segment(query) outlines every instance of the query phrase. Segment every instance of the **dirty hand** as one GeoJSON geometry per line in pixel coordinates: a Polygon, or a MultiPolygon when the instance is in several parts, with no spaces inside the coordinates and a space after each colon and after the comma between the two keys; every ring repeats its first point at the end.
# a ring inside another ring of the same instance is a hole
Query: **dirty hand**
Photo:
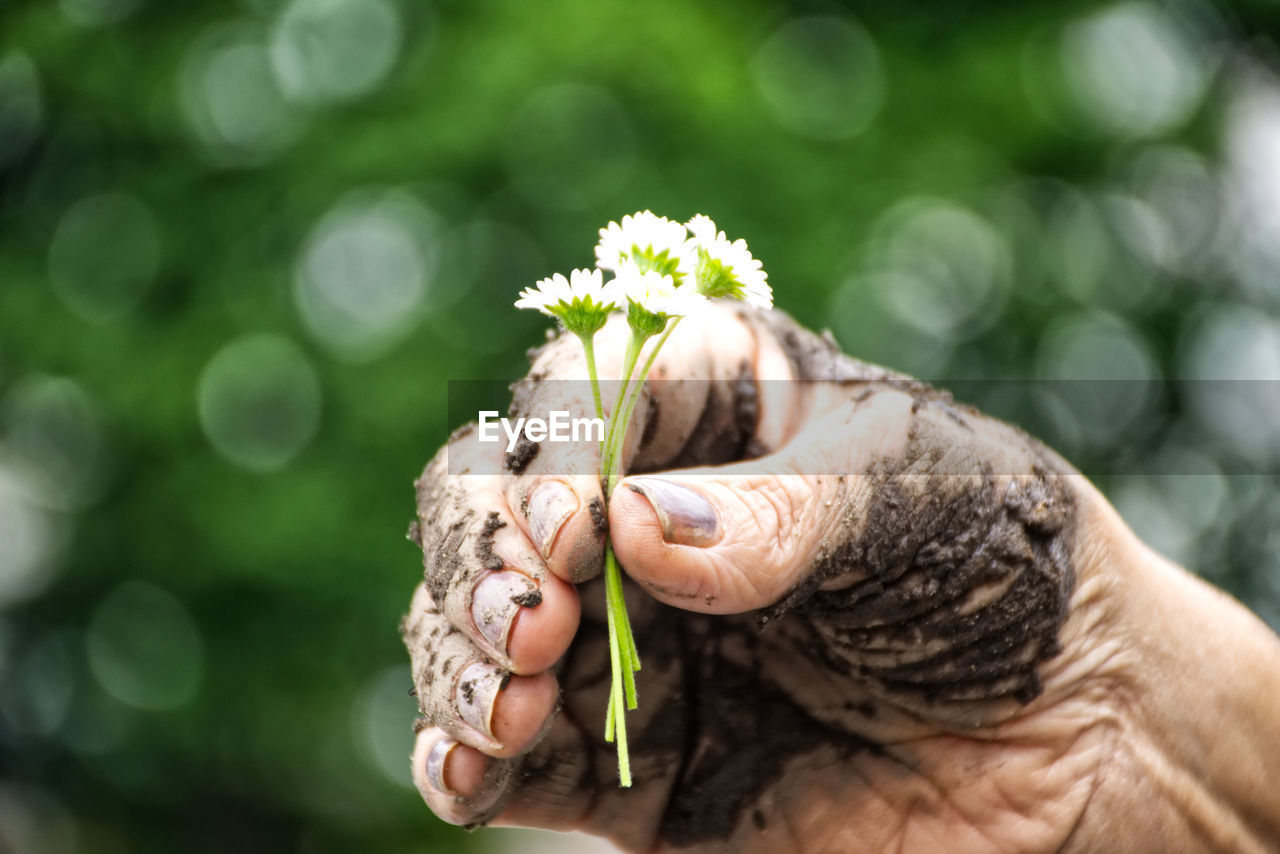
{"type": "MultiPolygon", "coordinates": [[[[506,457],[502,445],[478,445],[461,430],[418,480],[417,538],[427,570],[403,625],[422,714],[413,761],[415,781],[436,815],[458,824],[500,823],[584,830],[639,851],[1266,851],[1280,847],[1280,805],[1273,777],[1280,764],[1280,642],[1240,605],[1154,555],[1135,539],[1091,484],[1035,440],[916,382],[849,359],[781,314],[720,308],[684,320],[649,376],[698,380],[653,384],[637,408],[624,477],[605,510],[592,446],[541,443],[506,457]],[[602,738],[610,674],[600,572],[606,528],[628,579],[626,593],[640,655],[639,708],[628,715],[634,788],[618,788],[615,749],[602,738]]],[[[512,407],[527,412],[564,409],[586,414],[590,404],[554,380],[586,377],[580,344],[569,336],[542,348],[512,407]]],[[[604,376],[616,376],[626,329],[615,321],[596,340],[604,376]]]]}

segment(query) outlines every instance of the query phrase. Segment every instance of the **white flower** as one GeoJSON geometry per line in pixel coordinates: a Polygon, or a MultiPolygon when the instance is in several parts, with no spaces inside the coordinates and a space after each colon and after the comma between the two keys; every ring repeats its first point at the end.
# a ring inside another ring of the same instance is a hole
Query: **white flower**
{"type": "Polygon", "coordinates": [[[614,221],[600,231],[600,240],[595,249],[598,268],[618,273],[626,263],[632,263],[642,272],[652,270],[671,275],[678,285],[692,271],[694,258],[690,255],[685,226],[646,210],[622,218],[621,225],[614,221]]]}
{"type": "Polygon", "coordinates": [[[614,280],[620,287],[627,300],[637,305],[649,314],[670,317],[682,316],[695,312],[706,303],[706,299],[690,286],[677,284],[671,275],[652,270],[642,272],[634,266],[629,265],[619,269],[618,278],[614,280]]]}
{"type": "Polygon", "coordinates": [[[712,297],[727,296],[739,299],[759,308],[770,308],[773,302],[772,291],[766,280],[761,262],[752,256],[745,240],[740,239],[730,242],[723,231],[717,231],[714,221],[702,214],[696,214],[686,226],[692,235],[688,243],[697,260],[695,285],[699,292],[712,297]]]}
{"type": "Polygon", "coordinates": [[[577,269],[572,271],[569,280],[559,273],[537,282],[536,288],[524,288],[515,304],[517,308],[537,310],[562,321],[572,333],[593,333],[602,326],[610,312],[620,307],[624,299],[620,285],[615,280],[605,284],[600,270],[577,269]]]}
{"type": "MultiPolygon", "coordinates": [[[[584,301],[589,298],[597,304],[603,304],[605,300],[606,288],[599,270],[580,269],[572,271],[569,279],[558,273],[549,278],[538,281],[535,288],[525,288],[520,293],[520,297],[515,304],[517,308],[535,309],[551,316],[559,316],[551,309],[561,303],[569,305],[576,299],[584,301]]],[[[610,292],[616,289],[610,288],[610,292]]]]}

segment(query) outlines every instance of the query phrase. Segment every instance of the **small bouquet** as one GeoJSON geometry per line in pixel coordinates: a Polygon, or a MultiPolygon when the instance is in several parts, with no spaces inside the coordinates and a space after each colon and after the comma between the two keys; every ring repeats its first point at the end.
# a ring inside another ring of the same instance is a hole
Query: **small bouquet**
{"type": "MultiPolygon", "coordinates": [[[[744,240],[729,241],[710,218],[699,214],[684,225],[644,210],[601,228],[594,269],[574,269],[567,280],[560,273],[521,291],[515,307],[535,309],[557,319],[565,330],[578,336],[584,348],[596,415],[607,424],[601,446],[601,475],[607,502],[620,475],[626,430],[642,388],[657,355],[682,318],[713,298],[739,299],[757,307],[771,308],[773,296],[760,262],[752,257],[744,240]],[[605,421],[593,344],[594,337],[614,311],[624,311],[631,331],[615,405],[605,421]],[[638,374],[635,370],[650,340],[655,338],[638,374]]],[[[605,740],[617,745],[620,786],[631,786],[624,712],[638,707],[634,674],[641,666],[624,600],[620,568],[610,543],[606,543],[604,572],[612,682],[605,723],[605,740]]]]}

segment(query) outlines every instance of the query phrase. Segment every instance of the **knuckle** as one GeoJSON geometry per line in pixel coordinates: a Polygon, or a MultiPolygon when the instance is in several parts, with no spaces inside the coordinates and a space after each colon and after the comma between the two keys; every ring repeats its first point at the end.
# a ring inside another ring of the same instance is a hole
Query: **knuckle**
{"type": "Polygon", "coordinates": [[[817,485],[810,478],[792,474],[772,474],[747,478],[730,491],[737,498],[742,542],[751,544],[751,559],[729,558],[734,565],[722,567],[715,577],[723,592],[762,606],[774,602],[805,568],[808,550],[807,542],[814,532],[814,509],[817,485]]]}
{"type": "Polygon", "coordinates": [[[812,485],[801,475],[765,475],[754,479],[736,492],[751,522],[759,532],[767,537],[766,542],[780,554],[790,554],[804,535],[805,520],[809,518],[814,498],[812,485]]]}
{"type": "Polygon", "coordinates": [[[460,673],[472,663],[484,660],[482,654],[442,619],[431,630],[417,650],[411,650],[412,674],[420,712],[424,719],[435,725],[442,725],[456,718],[455,684],[460,673]]]}
{"type": "MultiPolygon", "coordinates": [[[[436,604],[452,612],[460,593],[469,594],[480,575],[487,570],[501,569],[505,562],[495,551],[495,536],[510,524],[510,515],[498,490],[496,477],[483,475],[439,475],[436,471],[438,460],[432,462],[418,483],[418,502],[416,524],[410,529],[410,537],[422,548],[425,583],[436,604]]],[[[512,557],[521,560],[526,555],[520,554],[512,557]]]]}

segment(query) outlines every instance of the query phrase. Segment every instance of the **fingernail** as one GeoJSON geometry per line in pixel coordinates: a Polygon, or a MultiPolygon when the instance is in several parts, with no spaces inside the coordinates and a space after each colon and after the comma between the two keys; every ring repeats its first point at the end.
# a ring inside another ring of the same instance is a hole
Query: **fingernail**
{"type": "Polygon", "coordinates": [[[448,736],[444,736],[431,747],[425,761],[425,774],[428,785],[440,793],[457,796],[457,794],[444,783],[445,767],[449,754],[458,744],[456,740],[448,736]]]}
{"type": "Polygon", "coordinates": [[[455,697],[459,716],[476,731],[492,741],[496,741],[491,729],[491,719],[497,695],[509,678],[509,674],[497,666],[481,663],[473,663],[463,670],[460,675],[455,697]]]}
{"type": "Polygon", "coordinates": [[[578,509],[579,503],[575,494],[563,482],[551,480],[539,485],[530,496],[528,504],[528,518],[533,539],[542,556],[548,558],[557,536],[567,519],[578,509]]]}
{"type": "Polygon", "coordinates": [[[660,522],[665,540],[673,544],[702,547],[713,545],[721,539],[722,533],[719,517],[711,503],[694,490],[667,480],[651,477],[638,477],[627,480],[628,488],[646,498],[654,509],[660,522]]]}
{"type": "Polygon", "coordinates": [[[485,574],[474,590],[471,608],[473,619],[480,632],[501,655],[506,655],[508,635],[516,615],[522,606],[533,607],[541,603],[541,594],[536,583],[521,573],[509,569],[485,574]]]}

